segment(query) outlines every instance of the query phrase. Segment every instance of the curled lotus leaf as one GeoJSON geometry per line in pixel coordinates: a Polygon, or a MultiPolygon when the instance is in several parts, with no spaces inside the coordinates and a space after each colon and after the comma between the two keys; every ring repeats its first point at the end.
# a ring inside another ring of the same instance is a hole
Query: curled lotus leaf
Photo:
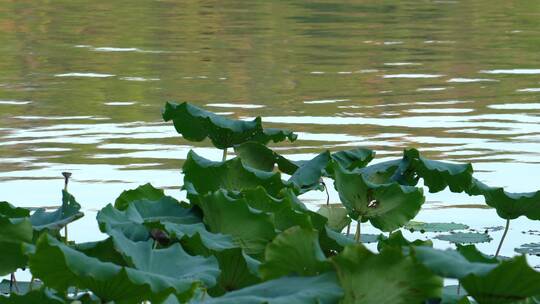
{"type": "Polygon", "coordinates": [[[197,194],[204,194],[222,189],[233,191],[239,191],[259,186],[264,187],[270,195],[277,196],[282,189],[290,186],[280,179],[282,178],[278,172],[268,172],[255,169],[245,166],[239,158],[235,158],[224,162],[214,162],[197,155],[194,151],[190,151],[185,162],[183,167],[184,179],[184,184],[183,189],[187,190],[190,197],[197,197],[197,194]]]}
{"type": "Polygon", "coordinates": [[[236,154],[242,161],[245,165],[255,169],[266,171],[272,171],[277,164],[277,166],[281,172],[291,175],[299,168],[301,164],[287,159],[264,145],[256,142],[247,142],[236,146],[234,148],[236,154]]]}
{"type": "Polygon", "coordinates": [[[511,220],[521,216],[525,216],[532,220],[540,220],[540,191],[523,193],[514,193],[505,191],[503,187],[490,187],[476,179],[473,179],[473,187],[467,192],[471,195],[483,195],[485,200],[486,204],[496,209],[498,215],[502,218],[511,220]]]}
{"type": "Polygon", "coordinates": [[[291,141],[296,140],[297,135],[287,130],[273,129],[263,129],[261,118],[257,117],[251,121],[236,120],[227,118],[202,109],[186,102],[179,104],[167,102],[162,114],[164,120],[168,121],[172,120],[176,131],[188,140],[198,142],[203,140],[208,137],[212,142],[214,146],[220,149],[225,149],[249,141],[254,141],[265,144],[271,141],[275,142],[279,142],[287,139],[291,141]]]}
{"type": "Polygon", "coordinates": [[[34,230],[40,231],[45,229],[53,231],[58,231],[66,225],[84,216],[84,214],[80,211],[81,207],[72,195],[63,189],[62,194],[62,204],[56,211],[48,212],[43,208],[38,209],[29,217],[34,230]]]}
{"type": "Polygon", "coordinates": [[[376,184],[369,181],[358,171],[349,171],[334,163],[335,177],[335,187],[339,194],[342,203],[348,210],[352,218],[357,218],[363,221],[369,220],[373,226],[384,231],[392,231],[400,227],[410,221],[419,211],[425,200],[422,189],[411,186],[405,186],[401,185],[396,182],[384,184],[376,184]]]}
{"type": "Polygon", "coordinates": [[[442,191],[448,186],[452,192],[464,192],[471,188],[473,168],[471,164],[458,164],[427,159],[421,156],[418,150],[414,149],[408,149],[404,151],[404,157],[410,159],[411,163],[411,166],[416,174],[423,179],[424,183],[429,189],[431,193],[442,191]]]}
{"type": "Polygon", "coordinates": [[[347,209],[341,206],[335,206],[332,205],[328,206],[321,206],[316,212],[326,217],[328,220],[327,224],[329,228],[334,230],[340,233],[345,227],[351,223],[351,219],[348,215],[347,209]]]}
{"type": "Polygon", "coordinates": [[[150,201],[156,201],[160,199],[165,196],[164,191],[160,189],[155,188],[149,183],[136,187],[138,188],[123,191],[119,197],[115,201],[114,207],[119,210],[125,210],[131,202],[144,199],[150,201]]]}

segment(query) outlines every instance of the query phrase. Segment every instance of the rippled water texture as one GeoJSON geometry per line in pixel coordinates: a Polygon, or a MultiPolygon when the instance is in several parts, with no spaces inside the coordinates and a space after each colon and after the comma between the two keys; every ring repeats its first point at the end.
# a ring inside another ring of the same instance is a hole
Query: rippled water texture
{"type": "MultiPolygon", "coordinates": [[[[399,155],[404,147],[417,147],[430,157],[459,162],[474,162],[482,181],[517,191],[531,191],[540,188],[540,6],[536,1],[457,1],[315,1],[91,1],[42,1],[2,1],[0,14],[0,198],[22,206],[57,205],[62,184],[61,171],[73,171],[72,191],[83,204],[89,218],[79,223],[74,238],[91,238],[83,228],[95,228],[93,211],[114,200],[121,190],[149,181],[173,194],[179,197],[180,167],[192,144],[179,138],[171,126],[161,122],[160,112],[165,100],[188,101],[229,117],[247,118],[262,114],[268,125],[298,130],[300,139],[292,145],[279,145],[280,151],[295,159],[309,158],[322,149],[341,149],[362,145],[376,150],[382,159],[399,155]]],[[[478,228],[503,224],[493,210],[452,207],[480,203],[475,199],[443,193],[429,198],[420,220],[457,220],[478,228]]],[[[195,145],[201,155],[219,160],[220,154],[206,142],[195,145]]],[[[512,232],[517,235],[537,224],[519,219],[512,232]]],[[[315,204],[325,200],[323,193],[314,193],[305,198],[315,204]]],[[[512,245],[523,243],[514,237],[516,244],[509,243],[506,254],[512,254],[512,245]]]]}

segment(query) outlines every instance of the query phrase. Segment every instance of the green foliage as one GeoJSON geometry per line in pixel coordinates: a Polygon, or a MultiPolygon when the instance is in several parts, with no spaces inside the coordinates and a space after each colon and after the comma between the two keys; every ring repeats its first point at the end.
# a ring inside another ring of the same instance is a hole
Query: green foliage
{"type": "MultiPolygon", "coordinates": [[[[98,212],[97,219],[100,231],[108,235],[104,240],[76,244],[60,237],[59,230],[82,216],[79,205],[70,193],[63,191],[62,206],[51,212],[17,208],[6,202],[0,202],[0,276],[26,267],[38,281],[18,283],[14,291],[10,290],[14,283],[7,281],[0,282],[0,290],[10,295],[0,297],[0,303],[138,303],[142,301],[173,304],[178,303],[383,303],[480,303],[535,303],[540,291],[540,273],[528,266],[524,255],[503,260],[485,255],[472,246],[459,244],[491,241],[489,234],[452,232],[469,227],[454,223],[427,223],[411,221],[419,211],[425,199],[422,189],[416,186],[420,178],[432,193],[444,190],[484,196],[487,204],[495,208],[502,218],[511,219],[524,215],[530,219],[540,219],[539,192],[509,193],[500,188],[489,187],[472,177],[472,166],[428,160],[415,149],[405,150],[402,158],[368,165],[375,154],[370,150],[359,148],[331,153],[326,151],[309,160],[291,162],[263,145],[270,141],[293,140],[293,134],[277,129],[262,129],[259,118],[251,122],[229,120],[185,103],[181,105],[167,104],[164,114],[186,139],[198,141],[208,137],[219,148],[235,147],[238,157],[224,162],[214,162],[201,157],[191,151],[183,167],[184,185],[189,202],[180,202],[148,184],[122,192],[113,205],[109,204],[98,212]],[[342,204],[323,205],[317,212],[309,210],[296,195],[320,188],[323,177],[333,179],[342,204]],[[361,233],[361,243],[376,243],[378,253],[370,252],[351,234],[341,233],[352,220],[368,221],[381,231],[394,231],[388,235],[361,233]],[[434,238],[456,243],[457,250],[434,250],[432,240],[407,240],[399,228],[423,232],[451,232],[434,238]],[[452,286],[442,287],[443,279],[457,279],[461,287],[452,286]],[[279,171],[292,175],[288,181],[282,181],[280,172],[274,172],[276,164],[279,171]]],[[[539,245],[531,242],[515,250],[520,253],[537,254],[539,245]]]]}
{"type": "Polygon", "coordinates": [[[422,189],[410,186],[402,186],[396,182],[383,184],[376,184],[369,181],[360,173],[349,171],[334,163],[335,177],[335,186],[339,193],[342,203],[348,210],[352,218],[359,219],[363,221],[369,220],[373,226],[384,231],[392,231],[402,226],[414,217],[419,211],[425,200],[422,189]]]}
{"type": "Polygon", "coordinates": [[[203,140],[208,137],[212,142],[214,146],[220,149],[225,149],[249,141],[254,141],[265,144],[271,141],[275,142],[279,142],[287,139],[291,141],[296,140],[296,135],[290,131],[277,129],[263,129],[261,118],[257,117],[252,121],[233,120],[202,109],[188,103],[178,104],[167,102],[163,111],[163,118],[166,122],[172,120],[176,131],[182,135],[186,140],[198,142],[203,140]]]}

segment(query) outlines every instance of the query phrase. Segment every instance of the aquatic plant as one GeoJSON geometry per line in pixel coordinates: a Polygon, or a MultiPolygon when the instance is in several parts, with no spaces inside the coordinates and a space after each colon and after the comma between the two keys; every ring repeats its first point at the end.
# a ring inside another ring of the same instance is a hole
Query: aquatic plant
{"type": "MultiPolygon", "coordinates": [[[[234,148],[237,157],[216,162],[203,158],[191,150],[183,166],[184,180],[182,189],[187,192],[188,202],[179,201],[149,184],[122,192],[115,202],[101,209],[96,216],[100,231],[109,236],[104,240],[79,244],[69,241],[64,227],[82,216],[79,205],[66,187],[62,192],[62,206],[51,212],[16,207],[6,202],[0,202],[0,275],[11,274],[18,269],[29,269],[34,279],[30,282],[16,282],[14,276],[0,284],[0,303],[140,303],[146,301],[161,303],[367,303],[387,304],[435,303],[538,303],[540,292],[540,274],[528,265],[524,255],[503,259],[498,257],[501,242],[495,256],[484,255],[473,246],[459,244],[490,241],[486,233],[455,232],[469,227],[454,223],[423,223],[411,221],[421,209],[426,194],[418,184],[420,178],[431,193],[444,190],[484,196],[486,201],[507,223],[504,236],[510,220],[523,215],[534,221],[540,219],[539,193],[509,193],[500,188],[489,187],[474,178],[472,165],[450,163],[426,159],[416,149],[406,149],[402,158],[373,164],[374,152],[364,148],[333,152],[324,151],[310,160],[292,161],[265,146],[270,141],[294,140],[296,136],[290,131],[262,128],[260,117],[250,121],[238,121],[221,117],[186,103],[180,104],[167,103],[163,114],[187,140],[200,141],[208,137],[216,147],[225,150],[234,148]],[[333,180],[342,204],[327,204],[315,212],[308,209],[297,196],[303,193],[323,189],[322,179],[333,180]],[[432,247],[431,241],[406,240],[399,229],[448,233],[437,237],[457,244],[455,249],[440,250],[432,247]],[[361,223],[367,221],[380,230],[380,235],[361,234],[361,223]],[[355,236],[341,233],[353,221],[357,222],[355,236]],[[377,242],[378,253],[368,250],[362,243],[377,242]],[[443,286],[443,279],[456,279],[460,286],[443,286]],[[282,173],[291,176],[284,180],[282,173]]],[[[517,252],[537,254],[537,244],[528,244],[517,252]]]]}

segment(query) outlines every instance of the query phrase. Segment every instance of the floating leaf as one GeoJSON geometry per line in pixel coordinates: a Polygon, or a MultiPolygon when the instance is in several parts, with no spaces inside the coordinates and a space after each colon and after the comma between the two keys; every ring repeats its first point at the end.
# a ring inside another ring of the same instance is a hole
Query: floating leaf
{"type": "Polygon", "coordinates": [[[240,304],[285,304],[289,303],[300,304],[332,304],[337,303],[344,293],[338,284],[335,273],[329,272],[317,276],[307,277],[284,277],[268,281],[228,293],[221,297],[208,299],[203,299],[199,301],[195,300],[191,303],[218,304],[227,304],[231,303],[240,304]]]}
{"type": "Polygon", "coordinates": [[[252,121],[235,120],[220,116],[185,102],[181,104],[167,102],[163,112],[163,118],[166,122],[172,120],[177,131],[187,140],[198,142],[203,140],[208,137],[212,142],[214,146],[220,149],[225,149],[249,141],[256,141],[265,144],[271,141],[278,142],[287,139],[294,141],[297,136],[288,130],[272,129],[263,130],[261,118],[257,117],[252,121]]]}
{"type": "Polygon", "coordinates": [[[41,280],[49,287],[59,291],[65,291],[71,286],[90,290],[104,302],[113,301],[120,303],[133,303],[145,300],[153,300],[157,301],[172,292],[181,293],[192,293],[201,279],[219,275],[216,259],[206,259],[187,255],[178,244],[165,249],[152,249],[152,242],[130,243],[127,239],[119,245],[134,267],[123,267],[87,256],[82,253],[71,248],[44,233],[37,241],[35,252],[30,255],[29,263],[33,275],[41,280]]]}
{"type": "Polygon", "coordinates": [[[526,243],[528,244],[524,244],[519,247],[514,249],[514,251],[518,253],[523,254],[533,255],[540,256],[540,243],[526,243]]]}
{"type": "Polygon", "coordinates": [[[441,240],[459,244],[467,244],[482,243],[489,242],[493,239],[488,234],[482,233],[473,233],[457,232],[459,233],[454,233],[443,235],[438,235],[434,238],[441,240]]]}
{"type": "Polygon", "coordinates": [[[313,276],[325,271],[329,271],[331,267],[320,247],[319,244],[317,231],[296,226],[288,229],[279,234],[271,243],[267,245],[265,252],[265,262],[262,263],[259,270],[264,280],[266,280],[288,275],[313,276]]]}
{"type": "Polygon", "coordinates": [[[448,232],[456,230],[461,230],[468,229],[469,226],[462,224],[450,222],[451,223],[428,223],[422,222],[410,221],[409,223],[405,224],[403,228],[413,231],[418,231],[422,233],[429,232],[448,232]]]}
{"type": "Polygon", "coordinates": [[[300,164],[289,160],[268,148],[267,146],[256,142],[246,142],[234,147],[235,152],[245,165],[252,168],[265,171],[273,171],[276,164],[280,171],[285,173],[291,175],[299,168],[300,164]]]}
{"type": "Polygon", "coordinates": [[[114,230],[119,230],[130,239],[139,241],[142,240],[147,240],[149,236],[149,232],[145,225],[149,223],[166,222],[182,224],[191,224],[200,222],[201,220],[192,210],[185,207],[173,198],[165,196],[157,201],[142,200],[131,202],[126,209],[122,211],[115,208],[110,204],[99,211],[96,217],[102,232],[108,232],[114,230]]]}
{"type": "Polygon", "coordinates": [[[224,190],[220,190],[213,193],[209,193],[200,197],[200,207],[204,214],[204,221],[208,226],[210,231],[214,233],[221,233],[231,235],[238,244],[245,250],[247,254],[262,254],[267,243],[271,241],[276,235],[273,223],[269,215],[250,208],[245,199],[237,199],[229,197],[224,190]]]}
{"type": "Polygon", "coordinates": [[[165,196],[163,190],[154,188],[150,183],[147,183],[134,189],[128,190],[123,191],[119,197],[115,201],[114,207],[119,210],[125,210],[131,202],[144,199],[150,201],[156,201],[160,199],[165,196]]]}
{"type": "Polygon", "coordinates": [[[184,178],[184,189],[193,196],[197,194],[204,194],[222,189],[233,191],[240,191],[244,189],[254,188],[258,186],[264,187],[269,194],[276,196],[284,188],[288,186],[282,181],[279,173],[274,173],[258,170],[244,166],[240,158],[236,158],[223,162],[213,162],[198,155],[193,151],[189,151],[186,161],[183,166],[184,178]]]}
{"type": "Polygon", "coordinates": [[[31,215],[30,220],[34,230],[40,231],[45,229],[53,231],[58,231],[66,225],[84,216],[84,214],[80,212],[81,206],[78,204],[73,196],[64,190],[62,193],[62,206],[52,212],[48,212],[43,208],[37,210],[31,215]]]}
{"type": "Polygon", "coordinates": [[[329,228],[334,230],[340,233],[345,227],[351,223],[351,219],[348,215],[348,212],[346,208],[339,206],[323,206],[316,212],[326,217],[328,220],[327,224],[329,228]]]}
{"type": "Polygon", "coordinates": [[[362,246],[352,245],[345,248],[343,252],[331,259],[337,270],[340,282],[345,291],[345,297],[341,303],[365,303],[398,304],[421,303],[428,299],[441,297],[442,279],[434,275],[422,265],[416,263],[409,257],[403,256],[400,250],[391,248],[383,251],[377,255],[371,252],[362,246]]]}
{"type": "Polygon", "coordinates": [[[419,211],[425,200],[422,189],[410,186],[402,186],[395,182],[387,184],[375,184],[366,180],[361,173],[348,171],[339,165],[334,163],[335,177],[335,186],[342,202],[353,218],[359,218],[363,221],[369,220],[373,226],[384,231],[392,231],[402,226],[415,216],[419,211]]]}
{"type": "Polygon", "coordinates": [[[471,188],[473,168],[471,164],[457,164],[431,160],[422,157],[417,149],[409,149],[404,152],[405,157],[411,160],[411,165],[418,176],[424,180],[424,184],[428,187],[431,193],[442,191],[448,186],[452,192],[464,192],[471,188]]]}
{"type": "Polygon", "coordinates": [[[540,191],[525,193],[513,193],[504,191],[504,189],[500,187],[490,187],[475,179],[473,181],[473,186],[469,192],[472,195],[483,195],[485,199],[486,204],[496,209],[499,216],[505,219],[514,219],[520,216],[525,216],[532,220],[540,220],[540,191]]]}

